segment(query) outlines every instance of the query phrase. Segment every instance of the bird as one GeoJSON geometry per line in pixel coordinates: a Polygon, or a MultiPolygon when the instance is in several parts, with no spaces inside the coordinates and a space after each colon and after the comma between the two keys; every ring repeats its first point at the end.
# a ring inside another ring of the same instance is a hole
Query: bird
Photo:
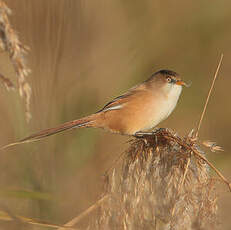
{"type": "Polygon", "coordinates": [[[33,134],[14,144],[39,140],[46,137],[74,128],[101,128],[108,131],[122,135],[137,136],[141,133],[152,129],[169,116],[175,108],[182,90],[182,86],[188,86],[180,77],[177,73],[171,70],[161,70],[154,73],[145,81],[133,87],[123,94],[115,98],[98,111],[97,112],[85,117],[67,122],[56,127],[43,130],[33,134]]]}

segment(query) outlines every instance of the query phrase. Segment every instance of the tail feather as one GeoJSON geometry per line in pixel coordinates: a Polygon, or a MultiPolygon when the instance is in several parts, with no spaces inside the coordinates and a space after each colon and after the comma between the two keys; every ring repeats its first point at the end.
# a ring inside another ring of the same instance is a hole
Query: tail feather
{"type": "Polygon", "coordinates": [[[53,135],[63,131],[75,128],[88,127],[90,127],[94,120],[93,121],[92,116],[89,116],[84,118],[71,121],[64,123],[54,128],[51,128],[44,130],[41,131],[31,135],[25,138],[20,140],[20,142],[24,142],[30,140],[37,140],[53,135]]]}
{"type": "Polygon", "coordinates": [[[96,119],[97,115],[98,114],[94,114],[83,118],[67,122],[60,125],[54,128],[50,128],[33,134],[25,138],[18,141],[4,146],[0,148],[0,150],[2,150],[8,148],[8,147],[17,145],[30,142],[33,142],[47,137],[58,133],[63,131],[75,128],[90,127],[94,127],[94,123],[96,119]]]}

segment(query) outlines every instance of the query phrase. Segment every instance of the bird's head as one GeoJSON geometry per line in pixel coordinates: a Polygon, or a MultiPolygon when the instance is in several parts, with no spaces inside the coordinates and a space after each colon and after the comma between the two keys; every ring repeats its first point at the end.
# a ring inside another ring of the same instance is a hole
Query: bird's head
{"type": "Polygon", "coordinates": [[[152,74],[150,78],[146,80],[149,86],[150,83],[150,86],[161,88],[163,87],[172,88],[172,86],[176,86],[173,88],[177,88],[177,86],[181,88],[184,86],[188,87],[192,84],[188,84],[186,83],[181,79],[179,74],[173,71],[169,70],[161,70],[152,74]]]}
{"type": "Polygon", "coordinates": [[[157,72],[154,75],[157,80],[159,79],[163,84],[172,85],[185,86],[189,86],[182,80],[181,80],[180,76],[176,72],[169,70],[161,70],[157,72]]]}

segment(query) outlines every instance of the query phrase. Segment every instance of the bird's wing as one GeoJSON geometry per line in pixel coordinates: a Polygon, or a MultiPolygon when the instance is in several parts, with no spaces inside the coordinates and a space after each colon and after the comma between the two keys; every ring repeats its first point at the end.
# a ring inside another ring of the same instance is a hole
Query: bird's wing
{"type": "Polygon", "coordinates": [[[133,95],[144,89],[144,85],[143,87],[140,83],[140,85],[135,86],[127,91],[127,92],[115,98],[111,101],[106,104],[102,109],[97,112],[104,112],[112,110],[117,110],[122,108],[124,104],[125,104],[130,100],[133,95]]]}
{"type": "Polygon", "coordinates": [[[132,95],[132,93],[130,92],[128,92],[124,94],[115,98],[111,101],[106,104],[102,109],[97,112],[97,113],[105,111],[104,112],[111,110],[116,110],[120,109],[127,100],[124,99],[126,99],[132,95]]]}

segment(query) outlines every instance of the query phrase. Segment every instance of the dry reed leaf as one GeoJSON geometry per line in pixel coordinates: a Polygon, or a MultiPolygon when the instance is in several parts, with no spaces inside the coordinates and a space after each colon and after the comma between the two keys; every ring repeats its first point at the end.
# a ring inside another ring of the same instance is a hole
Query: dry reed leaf
{"type": "MultiPolygon", "coordinates": [[[[20,95],[23,99],[25,103],[25,111],[26,119],[28,122],[31,118],[30,106],[31,92],[31,88],[29,84],[26,79],[26,78],[30,72],[30,70],[27,66],[25,62],[25,55],[28,51],[28,47],[25,46],[20,42],[16,32],[15,32],[10,23],[8,17],[11,13],[11,11],[7,6],[2,0],[0,0],[0,46],[4,51],[8,52],[10,59],[16,73],[18,84],[19,93],[20,95]]],[[[9,81],[9,79],[6,80],[9,81]]]]}

